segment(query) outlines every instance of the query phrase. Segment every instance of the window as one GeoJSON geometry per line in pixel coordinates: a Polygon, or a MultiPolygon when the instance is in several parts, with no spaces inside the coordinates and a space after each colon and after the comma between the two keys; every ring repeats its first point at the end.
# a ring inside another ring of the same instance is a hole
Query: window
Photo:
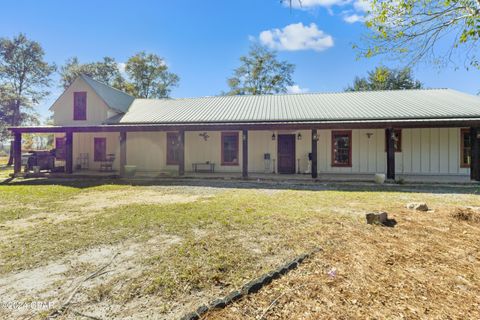
{"type": "Polygon", "coordinates": [[[55,140],[55,156],[57,160],[65,160],[65,138],[63,137],[56,137],[55,140]]]}
{"type": "Polygon", "coordinates": [[[461,166],[462,168],[466,168],[470,167],[471,155],[471,147],[470,130],[468,129],[461,129],[461,166]]]}
{"type": "Polygon", "coordinates": [[[167,165],[178,165],[179,163],[179,137],[178,133],[172,132],[167,132],[167,165]]]}
{"type": "MultiPolygon", "coordinates": [[[[395,152],[402,152],[402,130],[400,129],[394,129],[394,138],[395,136],[394,144],[394,148],[395,152]]],[[[388,140],[387,131],[385,131],[385,152],[389,151],[388,150],[388,146],[387,142],[388,140]]]]}
{"type": "Polygon", "coordinates": [[[106,157],[106,138],[94,138],[94,161],[105,161],[106,157]]]}
{"type": "Polygon", "coordinates": [[[332,167],[351,167],[351,131],[332,131],[332,167]]]}
{"type": "Polygon", "coordinates": [[[221,141],[222,144],[221,149],[222,154],[221,155],[222,165],[238,165],[239,147],[239,136],[238,132],[222,132],[221,141]]]}
{"type": "Polygon", "coordinates": [[[87,94],[86,92],[74,92],[74,102],[73,109],[74,120],[86,120],[87,98],[86,100],[87,94]]]}

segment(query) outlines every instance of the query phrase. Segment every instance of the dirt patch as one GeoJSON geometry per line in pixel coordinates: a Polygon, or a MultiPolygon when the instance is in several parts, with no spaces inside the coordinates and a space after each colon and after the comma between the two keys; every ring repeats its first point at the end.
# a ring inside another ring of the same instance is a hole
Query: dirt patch
{"type": "MultiPolygon", "coordinates": [[[[83,304],[92,300],[92,292],[97,292],[101,294],[101,290],[106,290],[105,285],[120,275],[125,279],[136,276],[142,272],[142,264],[138,262],[151,254],[158,254],[175,244],[181,242],[182,238],[172,235],[158,235],[145,242],[137,242],[129,241],[115,245],[95,247],[80,253],[70,255],[57,262],[53,262],[45,266],[16,273],[6,274],[0,280],[0,295],[2,303],[34,302],[47,304],[52,308],[59,308],[67,299],[77,286],[82,286],[72,301],[76,309],[82,309],[83,304]],[[112,261],[105,271],[99,276],[84,282],[85,277],[108,263],[112,261]]],[[[84,309],[100,316],[110,313],[114,310],[121,311],[123,306],[110,302],[90,305],[84,309]]],[[[0,309],[0,315],[17,318],[34,315],[36,311],[30,308],[8,309],[0,309]]]]}
{"type": "Polygon", "coordinates": [[[145,189],[143,190],[126,190],[104,191],[100,193],[96,192],[89,192],[79,195],[68,201],[69,205],[74,208],[78,208],[83,212],[98,211],[125,205],[136,204],[162,204],[185,203],[193,202],[199,199],[200,195],[172,194],[167,194],[149,189],[145,189]]]}

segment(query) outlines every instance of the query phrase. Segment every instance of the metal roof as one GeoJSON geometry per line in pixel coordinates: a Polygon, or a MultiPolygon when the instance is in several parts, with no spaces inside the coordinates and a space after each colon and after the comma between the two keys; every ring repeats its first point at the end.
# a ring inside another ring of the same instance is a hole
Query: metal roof
{"type": "Polygon", "coordinates": [[[228,96],[172,99],[135,99],[124,116],[110,119],[105,123],[114,124],[125,124],[144,123],[148,124],[201,123],[235,123],[270,122],[339,121],[425,119],[432,121],[436,119],[475,118],[480,118],[480,97],[475,96],[449,89],[422,89],[416,90],[322,93],[228,96]]]}
{"type": "Polygon", "coordinates": [[[123,113],[128,111],[130,105],[131,105],[135,98],[131,96],[124,92],[107,85],[92,78],[86,75],[82,74],[80,76],[100,97],[109,107],[115,110],[123,113]]]}

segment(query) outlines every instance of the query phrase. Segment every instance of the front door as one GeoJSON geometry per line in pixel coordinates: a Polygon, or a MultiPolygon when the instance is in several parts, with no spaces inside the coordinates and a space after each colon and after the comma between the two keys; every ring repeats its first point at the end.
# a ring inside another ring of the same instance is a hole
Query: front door
{"type": "Polygon", "coordinates": [[[291,174],[295,173],[295,135],[291,134],[279,134],[278,137],[278,173],[284,173],[291,174]]]}

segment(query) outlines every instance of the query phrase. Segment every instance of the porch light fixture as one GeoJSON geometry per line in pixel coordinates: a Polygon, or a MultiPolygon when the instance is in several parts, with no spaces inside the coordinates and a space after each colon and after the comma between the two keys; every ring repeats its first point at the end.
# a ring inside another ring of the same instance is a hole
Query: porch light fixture
{"type": "Polygon", "coordinates": [[[274,132],[271,137],[272,141],[276,140],[276,136],[274,132]]]}
{"type": "Polygon", "coordinates": [[[312,140],[317,141],[319,140],[318,135],[317,133],[313,134],[312,139],[312,140]]]}
{"type": "Polygon", "coordinates": [[[202,132],[204,133],[200,133],[199,136],[202,137],[203,137],[204,141],[207,141],[209,137],[208,133],[206,132],[202,132]]]}
{"type": "Polygon", "coordinates": [[[301,133],[298,133],[297,138],[297,140],[302,140],[302,136],[301,133]]]}
{"type": "Polygon", "coordinates": [[[247,135],[246,134],[242,134],[242,140],[245,141],[247,140],[247,135]]]}
{"type": "Polygon", "coordinates": [[[373,136],[373,133],[369,132],[367,133],[366,134],[368,139],[372,138],[370,137],[373,136]]]}

